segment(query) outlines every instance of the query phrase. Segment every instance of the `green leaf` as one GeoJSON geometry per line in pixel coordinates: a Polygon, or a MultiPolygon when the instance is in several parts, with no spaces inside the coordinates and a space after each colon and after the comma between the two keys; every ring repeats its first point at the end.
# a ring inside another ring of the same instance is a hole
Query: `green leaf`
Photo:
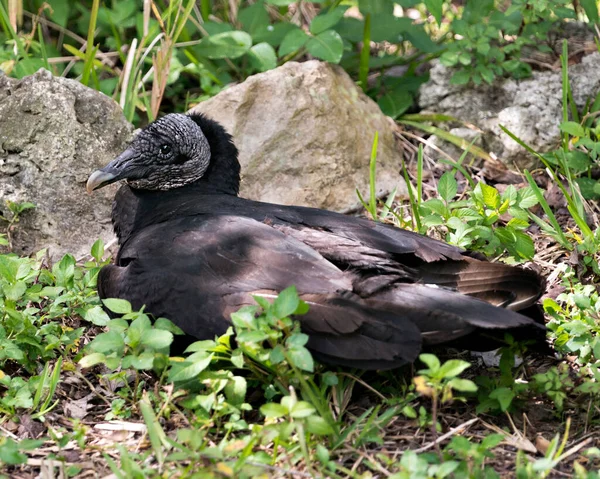
{"type": "Polygon", "coordinates": [[[270,353],[269,358],[272,364],[278,364],[284,361],[285,359],[283,345],[279,344],[272,349],[270,353]]]}
{"type": "Polygon", "coordinates": [[[283,318],[288,317],[294,313],[298,307],[299,303],[299,299],[296,288],[295,286],[291,286],[280,292],[280,293],[273,303],[273,312],[275,316],[279,319],[283,318]]]}
{"type": "Polygon", "coordinates": [[[224,390],[225,394],[227,398],[230,403],[235,405],[239,405],[243,403],[245,399],[247,388],[247,383],[244,377],[237,376],[233,376],[228,382],[224,390]]]}
{"type": "Polygon", "coordinates": [[[245,306],[236,311],[231,314],[231,319],[235,327],[241,329],[248,329],[253,330],[257,329],[256,310],[258,309],[254,306],[245,306]]]}
{"type": "Polygon", "coordinates": [[[111,312],[119,314],[127,314],[132,312],[132,308],[130,303],[126,300],[115,298],[102,299],[103,303],[111,312]]]}
{"type": "Polygon", "coordinates": [[[258,343],[263,341],[268,338],[267,333],[260,331],[248,331],[237,334],[236,339],[239,343],[258,343]]]}
{"type": "Polygon", "coordinates": [[[297,51],[305,45],[308,41],[310,37],[303,30],[298,28],[291,31],[284,37],[282,42],[279,48],[279,56],[284,56],[293,53],[297,51]]]}
{"type": "Polygon", "coordinates": [[[131,356],[131,366],[138,370],[148,370],[153,368],[154,362],[154,354],[150,352],[144,352],[137,356],[131,356]]]}
{"type": "Polygon", "coordinates": [[[587,171],[592,165],[592,161],[589,155],[581,151],[574,150],[569,152],[565,153],[565,159],[567,163],[569,169],[577,173],[581,173],[587,171]]]}
{"type": "Polygon", "coordinates": [[[466,69],[461,69],[463,70],[459,70],[454,73],[450,80],[450,84],[455,85],[466,85],[469,81],[471,78],[471,71],[466,69]]]}
{"type": "Polygon", "coordinates": [[[506,387],[502,387],[494,390],[489,394],[489,397],[497,400],[503,413],[506,412],[510,406],[515,396],[512,390],[506,387]]]}
{"type": "Polygon", "coordinates": [[[288,350],[289,359],[292,364],[300,369],[310,372],[314,372],[314,362],[312,357],[309,351],[305,347],[302,346],[298,347],[293,347],[288,350]]]}
{"type": "Polygon", "coordinates": [[[4,444],[0,445],[0,462],[9,465],[14,465],[26,463],[28,459],[27,455],[24,454],[19,451],[18,443],[9,437],[4,440],[4,444]]]}
{"type": "Polygon", "coordinates": [[[456,196],[457,192],[457,182],[452,172],[448,171],[443,174],[438,183],[438,193],[447,204],[456,196]]]}
{"type": "Polygon", "coordinates": [[[333,63],[339,63],[343,53],[343,42],[338,33],[333,30],[328,30],[312,38],[308,42],[306,46],[307,49],[310,54],[319,59],[333,63]]]}
{"type": "Polygon", "coordinates": [[[91,249],[91,254],[94,259],[98,262],[100,262],[101,261],[104,254],[104,247],[105,249],[104,243],[102,239],[98,239],[93,245],[91,249]]]}
{"type": "Polygon", "coordinates": [[[535,248],[533,240],[529,235],[523,232],[519,231],[515,231],[514,233],[516,240],[515,247],[520,257],[530,260],[534,258],[535,252],[535,248]]]}
{"type": "Polygon", "coordinates": [[[156,350],[162,349],[168,347],[172,343],[173,339],[173,334],[170,332],[165,330],[150,329],[143,331],[141,338],[141,344],[146,347],[156,350]]]}
{"type": "Polygon", "coordinates": [[[85,320],[95,325],[100,326],[106,326],[110,320],[110,318],[108,315],[100,306],[96,305],[86,311],[83,316],[85,320]]]}
{"type": "Polygon", "coordinates": [[[296,333],[292,335],[286,340],[286,345],[289,347],[300,347],[305,346],[309,339],[308,335],[301,333],[296,333]]]}
{"type": "Polygon", "coordinates": [[[282,417],[288,414],[287,408],[280,404],[274,403],[266,403],[260,407],[260,412],[267,418],[277,418],[282,417]]]}
{"type": "Polygon", "coordinates": [[[413,103],[413,97],[409,92],[403,89],[396,89],[388,92],[378,99],[377,103],[384,114],[394,119],[395,119],[406,111],[413,103]]]}
{"type": "Polygon", "coordinates": [[[536,195],[532,188],[528,186],[519,190],[517,194],[517,203],[520,208],[527,209],[532,207],[539,203],[536,195]]]}
{"type": "Polygon", "coordinates": [[[567,133],[572,136],[581,137],[585,136],[585,130],[583,126],[578,123],[571,121],[560,123],[559,127],[561,131],[567,133]]]}
{"type": "Polygon", "coordinates": [[[360,12],[364,15],[369,14],[380,14],[393,15],[393,11],[394,7],[393,1],[389,0],[359,0],[358,4],[360,12]]]}
{"type": "Polygon", "coordinates": [[[169,380],[173,382],[184,381],[197,377],[198,375],[208,367],[212,360],[213,355],[212,353],[202,359],[196,359],[193,363],[175,371],[172,375],[169,375],[169,380]]]}
{"type": "Polygon", "coordinates": [[[458,391],[465,392],[476,392],[478,389],[477,385],[472,381],[467,379],[457,378],[453,378],[448,384],[450,387],[458,391]]]}
{"type": "Polygon", "coordinates": [[[196,46],[194,50],[198,55],[212,59],[235,59],[247,53],[252,46],[252,38],[248,33],[241,31],[229,31],[203,38],[200,43],[196,46]]]}
{"type": "Polygon", "coordinates": [[[269,44],[265,42],[252,46],[248,54],[252,64],[258,71],[263,72],[276,68],[277,64],[277,57],[274,48],[269,44]]]}
{"type": "Polygon", "coordinates": [[[290,5],[296,2],[298,0],[266,0],[267,3],[277,6],[281,7],[285,7],[290,5]]]}
{"type": "Polygon", "coordinates": [[[419,357],[420,361],[427,365],[429,369],[433,372],[439,371],[440,365],[439,359],[436,356],[432,354],[424,353],[425,354],[420,354],[419,357]]]}
{"type": "Polygon", "coordinates": [[[484,183],[478,183],[481,189],[483,201],[486,206],[493,209],[497,209],[500,205],[500,197],[499,193],[495,188],[484,183]]]}
{"type": "Polygon", "coordinates": [[[455,359],[446,361],[439,369],[437,375],[442,378],[448,378],[455,377],[462,373],[466,369],[470,367],[470,363],[460,360],[455,359]]]}
{"type": "Polygon", "coordinates": [[[340,21],[343,16],[346,9],[338,7],[325,13],[320,14],[313,19],[310,25],[310,31],[313,35],[317,35],[333,27],[340,21]]]}
{"type": "Polygon", "coordinates": [[[243,368],[244,364],[244,357],[242,351],[238,349],[233,352],[230,359],[233,365],[240,369],[243,368]]]}
{"type": "Polygon", "coordinates": [[[595,24],[600,23],[598,8],[596,0],[580,0],[580,4],[583,8],[590,22],[595,24]]]}
{"type": "Polygon", "coordinates": [[[20,299],[25,293],[27,289],[26,283],[22,281],[19,281],[14,284],[4,286],[4,294],[6,298],[11,301],[16,301],[20,299]]]}
{"type": "Polygon", "coordinates": [[[329,424],[321,417],[312,415],[314,416],[309,416],[306,420],[306,429],[311,433],[319,435],[328,435],[333,434],[333,430],[329,424]]]}
{"type": "Polygon", "coordinates": [[[290,416],[294,418],[304,418],[310,416],[315,413],[315,408],[309,403],[305,401],[299,401],[293,405],[290,412],[290,416]]]}
{"type": "Polygon", "coordinates": [[[110,331],[105,333],[102,333],[95,337],[93,341],[87,346],[93,351],[103,353],[107,353],[115,351],[120,352],[124,351],[125,344],[122,335],[114,331],[110,331]]]}
{"type": "Polygon", "coordinates": [[[101,353],[92,353],[83,357],[78,363],[82,368],[88,368],[98,364],[104,363],[106,359],[105,355],[101,353]]]}
{"type": "Polygon", "coordinates": [[[492,434],[488,436],[487,436],[482,440],[481,445],[482,447],[486,449],[490,449],[494,448],[500,444],[504,439],[504,436],[501,434],[492,434]]]}
{"type": "Polygon", "coordinates": [[[444,0],[424,0],[425,6],[434,17],[439,27],[441,25],[442,15],[442,9],[444,0]]]}
{"type": "Polygon", "coordinates": [[[269,16],[267,12],[263,1],[259,0],[254,4],[248,7],[241,9],[238,14],[238,20],[242,25],[244,30],[253,36],[256,32],[269,25],[269,16]]]}

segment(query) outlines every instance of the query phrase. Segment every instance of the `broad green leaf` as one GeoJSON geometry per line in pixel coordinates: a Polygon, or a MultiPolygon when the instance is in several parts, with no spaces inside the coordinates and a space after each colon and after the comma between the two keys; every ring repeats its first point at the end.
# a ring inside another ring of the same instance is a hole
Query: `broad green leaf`
{"type": "Polygon", "coordinates": [[[231,314],[231,319],[233,323],[236,328],[245,329],[249,329],[253,330],[257,328],[256,313],[256,306],[245,306],[236,311],[231,314]]]}
{"type": "Polygon", "coordinates": [[[91,254],[94,259],[98,262],[100,262],[101,261],[104,254],[104,248],[105,248],[103,240],[101,238],[95,241],[91,249],[91,254]]]}
{"type": "Polygon", "coordinates": [[[333,63],[339,63],[343,53],[343,42],[338,33],[333,30],[327,30],[314,37],[309,40],[306,46],[307,49],[310,54],[319,59],[333,63]]]}
{"type": "Polygon", "coordinates": [[[131,367],[132,367],[138,370],[148,370],[153,368],[154,362],[154,354],[150,352],[144,352],[137,356],[131,356],[131,367]]]}
{"type": "Polygon", "coordinates": [[[173,375],[169,374],[169,380],[173,382],[184,381],[194,378],[208,367],[212,360],[214,354],[210,354],[202,359],[196,359],[193,363],[182,368],[177,370],[173,375]]]}
{"type": "Polygon", "coordinates": [[[507,411],[511,404],[515,396],[512,390],[506,387],[502,387],[494,390],[489,394],[489,397],[497,400],[503,412],[507,411]]]}
{"type": "Polygon", "coordinates": [[[247,385],[245,378],[238,376],[233,376],[228,382],[224,390],[226,396],[228,400],[231,404],[238,405],[243,403],[246,397],[247,385]]]}
{"type": "Polygon", "coordinates": [[[449,386],[458,391],[465,392],[476,392],[478,388],[476,384],[472,381],[467,379],[457,378],[453,378],[448,384],[449,386]]]}
{"type": "Polygon", "coordinates": [[[248,54],[252,64],[258,71],[263,72],[276,68],[277,64],[277,56],[274,49],[270,44],[264,42],[256,45],[252,46],[248,54]]]}
{"type": "Polygon", "coordinates": [[[441,25],[442,15],[442,8],[445,0],[424,0],[425,6],[434,17],[439,27],[441,25]]]}
{"type": "Polygon", "coordinates": [[[173,335],[170,331],[153,329],[143,331],[141,338],[141,344],[146,347],[151,348],[156,350],[166,348],[172,343],[173,339],[173,335]]]}
{"type": "Polygon", "coordinates": [[[295,286],[291,286],[280,292],[280,293],[273,303],[273,312],[275,316],[279,319],[290,316],[295,312],[298,307],[299,303],[299,299],[296,288],[295,286]]]}
{"type": "Polygon", "coordinates": [[[302,29],[296,29],[289,32],[284,38],[279,48],[279,56],[284,56],[293,53],[297,51],[305,45],[308,41],[310,37],[302,29]]]}
{"type": "Polygon", "coordinates": [[[286,345],[289,347],[298,347],[305,346],[309,339],[308,335],[301,333],[296,333],[289,337],[286,341],[286,345]]]}
{"type": "Polygon", "coordinates": [[[457,182],[452,172],[448,171],[443,174],[438,183],[438,193],[446,203],[450,202],[457,194],[457,182]]]}
{"type": "Polygon", "coordinates": [[[520,257],[530,260],[534,258],[535,252],[535,246],[532,238],[526,233],[519,231],[515,231],[514,234],[515,234],[516,242],[515,247],[520,257]]]}
{"type": "Polygon", "coordinates": [[[240,333],[236,336],[236,340],[240,343],[248,342],[251,343],[256,343],[261,342],[268,338],[268,336],[265,332],[259,331],[248,331],[240,333]]]}
{"type": "Polygon", "coordinates": [[[590,22],[591,23],[596,24],[600,23],[598,8],[596,0],[580,0],[580,4],[583,8],[590,22]]]}
{"type": "Polygon", "coordinates": [[[267,418],[277,418],[282,417],[288,414],[287,408],[280,404],[274,403],[266,403],[260,407],[260,412],[267,418]]]}
{"type": "Polygon", "coordinates": [[[333,27],[340,21],[343,16],[346,9],[338,7],[323,14],[320,14],[313,19],[310,25],[310,31],[313,35],[317,35],[333,27]]]}
{"type": "Polygon", "coordinates": [[[315,408],[309,403],[305,401],[299,401],[290,409],[290,416],[294,418],[304,418],[310,416],[315,413],[315,408]]]}
{"type": "Polygon", "coordinates": [[[419,357],[420,361],[427,365],[429,369],[433,372],[439,371],[440,365],[439,359],[436,356],[432,354],[424,353],[425,354],[420,354],[419,357]]]}
{"type": "Polygon", "coordinates": [[[500,205],[500,198],[499,193],[495,188],[484,183],[479,183],[481,190],[483,201],[486,206],[492,209],[497,209],[500,205]]]}
{"type": "Polygon", "coordinates": [[[115,298],[108,298],[102,300],[104,305],[108,308],[111,312],[119,314],[127,314],[132,312],[132,308],[130,303],[126,300],[115,298]]]}
{"type": "Polygon", "coordinates": [[[295,366],[305,371],[312,372],[314,371],[314,362],[309,350],[302,346],[289,348],[288,353],[290,362],[295,366]]]}
{"type": "Polygon", "coordinates": [[[240,9],[238,16],[238,20],[242,25],[244,30],[253,36],[256,32],[269,25],[269,16],[267,12],[263,1],[260,0],[248,7],[240,9]]]}
{"type": "Polygon", "coordinates": [[[83,316],[85,320],[95,325],[100,326],[106,326],[110,320],[110,318],[108,315],[100,306],[96,305],[86,311],[83,316]]]}
{"type": "Polygon", "coordinates": [[[517,193],[517,203],[520,208],[526,209],[530,208],[534,206],[538,203],[538,200],[533,189],[529,186],[519,190],[517,193]]]}
{"type": "Polygon", "coordinates": [[[388,92],[378,99],[377,103],[384,114],[394,119],[395,119],[406,111],[414,102],[412,95],[407,91],[403,89],[396,89],[388,92]]]}
{"type": "Polygon", "coordinates": [[[84,368],[88,368],[98,364],[104,363],[106,358],[104,354],[100,353],[92,353],[85,356],[79,361],[79,365],[84,368]]]}
{"type": "Polygon", "coordinates": [[[268,25],[260,29],[253,34],[252,37],[255,44],[265,42],[274,47],[275,48],[279,47],[286,35],[292,31],[300,29],[295,25],[288,22],[279,22],[272,25],[268,25]]]}
{"type": "Polygon", "coordinates": [[[206,57],[210,59],[235,59],[247,53],[252,46],[252,38],[248,33],[241,31],[229,31],[203,38],[200,43],[194,50],[198,55],[206,57]]]}
{"type": "Polygon", "coordinates": [[[559,127],[561,131],[567,133],[572,136],[579,137],[585,136],[585,130],[583,126],[578,123],[571,121],[560,123],[559,127]]]}
{"type": "Polygon", "coordinates": [[[581,173],[587,171],[592,165],[592,161],[589,155],[581,151],[570,151],[565,153],[565,157],[569,170],[573,171],[576,173],[581,173]]]}
{"type": "Polygon", "coordinates": [[[330,425],[328,424],[326,420],[318,416],[309,416],[306,420],[306,429],[310,432],[314,434],[321,435],[328,435],[334,432],[330,425]]]}
{"type": "Polygon", "coordinates": [[[161,330],[169,331],[175,335],[184,335],[185,333],[180,328],[167,318],[157,318],[154,322],[154,328],[161,330]]]}
{"type": "Polygon", "coordinates": [[[470,363],[460,360],[453,359],[445,362],[439,369],[437,374],[439,377],[446,378],[456,377],[460,374],[466,369],[470,367],[470,363]]]}
{"type": "Polygon", "coordinates": [[[110,331],[105,333],[102,333],[95,337],[93,341],[87,346],[93,351],[103,353],[108,353],[114,351],[118,352],[122,352],[125,346],[124,341],[122,335],[114,331],[110,331]]]}
{"type": "Polygon", "coordinates": [[[16,301],[23,297],[27,289],[26,283],[22,281],[19,281],[11,285],[6,285],[4,288],[4,294],[6,298],[11,301],[16,301]]]}
{"type": "Polygon", "coordinates": [[[393,15],[394,3],[392,0],[359,0],[358,4],[360,12],[364,15],[369,14],[380,14],[393,15]]]}
{"type": "Polygon", "coordinates": [[[294,3],[296,3],[297,0],[266,0],[267,3],[277,6],[281,7],[285,7],[290,5],[294,3]]]}

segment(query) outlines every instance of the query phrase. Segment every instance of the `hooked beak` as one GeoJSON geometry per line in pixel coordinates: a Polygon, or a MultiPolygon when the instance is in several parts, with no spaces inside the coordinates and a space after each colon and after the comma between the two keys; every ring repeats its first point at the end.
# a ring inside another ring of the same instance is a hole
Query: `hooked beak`
{"type": "Polygon", "coordinates": [[[89,195],[95,190],[96,190],[120,180],[128,178],[135,167],[131,160],[137,156],[136,152],[130,149],[127,149],[116,158],[103,168],[95,171],[90,175],[86,184],[86,189],[89,195]]]}

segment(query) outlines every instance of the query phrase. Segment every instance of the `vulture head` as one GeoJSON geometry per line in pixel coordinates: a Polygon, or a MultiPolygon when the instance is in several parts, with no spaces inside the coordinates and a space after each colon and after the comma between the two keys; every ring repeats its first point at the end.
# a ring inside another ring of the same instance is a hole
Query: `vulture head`
{"type": "Polygon", "coordinates": [[[103,168],[93,172],[88,179],[86,187],[88,193],[120,180],[125,180],[130,187],[137,190],[154,190],[165,191],[197,183],[201,180],[212,179],[214,184],[219,185],[221,190],[229,188],[230,193],[236,194],[239,186],[239,164],[237,160],[237,150],[231,140],[231,136],[217,123],[201,115],[174,114],[166,115],[147,126],[137,135],[126,150],[103,168]],[[219,175],[223,178],[213,178],[219,175]]]}

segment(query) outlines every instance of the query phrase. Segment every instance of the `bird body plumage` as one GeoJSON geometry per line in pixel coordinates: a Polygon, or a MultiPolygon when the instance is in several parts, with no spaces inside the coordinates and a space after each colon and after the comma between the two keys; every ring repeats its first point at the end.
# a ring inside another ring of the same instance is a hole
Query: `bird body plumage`
{"type": "MultiPolygon", "coordinates": [[[[210,160],[198,180],[177,179],[183,186],[164,190],[153,185],[151,189],[135,188],[140,172],[127,170],[127,177],[110,165],[89,177],[93,188],[121,179],[134,180],[117,191],[113,211],[113,223],[121,246],[114,265],[102,268],[98,283],[100,296],[129,299],[136,309],[144,305],[153,315],[168,317],[192,337],[205,339],[224,332],[230,324],[229,314],[245,304],[252,304],[256,294],[271,298],[285,288],[295,285],[301,297],[311,305],[308,314],[298,318],[309,339],[308,346],[319,359],[336,364],[372,369],[392,368],[414,360],[424,345],[449,344],[480,350],[495,347],[506,332],[543,341],[545,327],[516,310],[532,309],[543,290],[543,281],[532,271],[472,258],[469,254],[451,245],[388,225],[314,208],[268,204],[238,197],[239,165],[231,137],[216,123],[202,116],[167,115],[162,122],[194,121],[210,145],[210,160]]],[[[147,133],[144,142],[133,143],[127,156],[138,158],[156,135],[147,133]]],[[[175,152],[186,149],[171,139],[175,152]]],[[[160,119],[152,127],[160,132],[160,119]]],[[[150,153],[144,161],[153,162],[150,153]]]]}

